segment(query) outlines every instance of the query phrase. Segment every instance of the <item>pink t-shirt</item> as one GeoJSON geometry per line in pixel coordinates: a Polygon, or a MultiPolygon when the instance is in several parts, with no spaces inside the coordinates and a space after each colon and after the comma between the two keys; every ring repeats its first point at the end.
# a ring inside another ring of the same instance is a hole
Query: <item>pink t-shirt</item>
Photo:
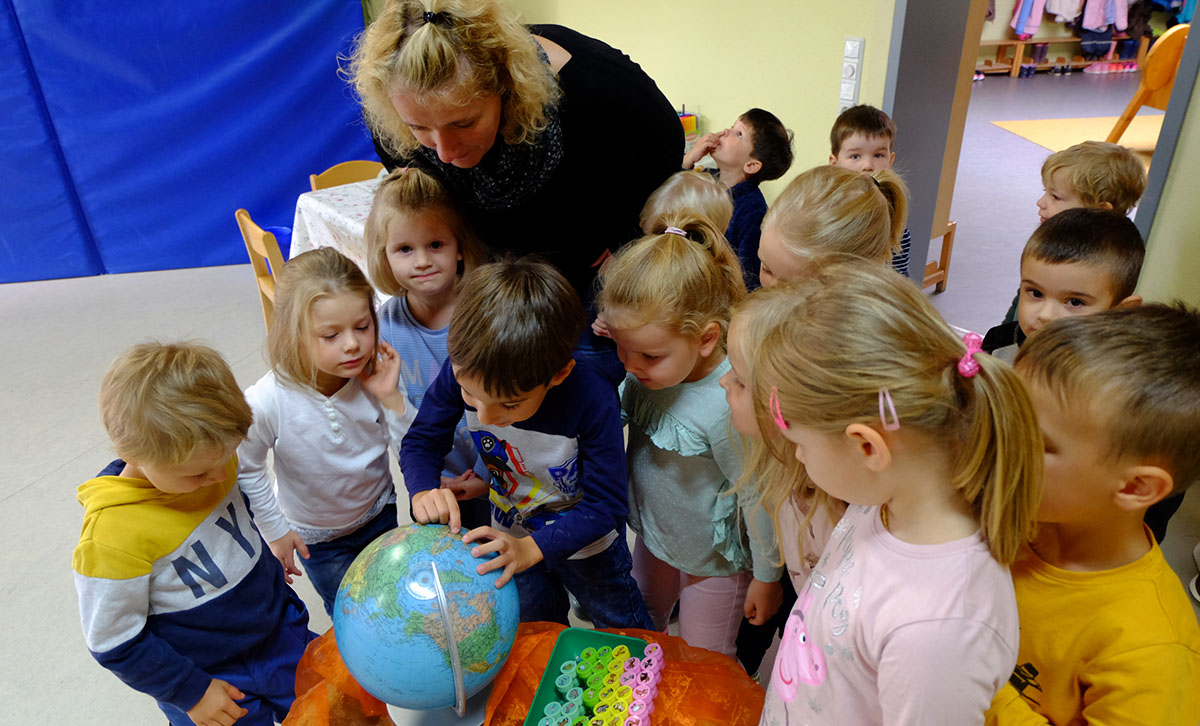
{"type": "Polygon", "coordinates": [[[773,671],[760,726],[839,724],[981,725],[990,702],[1014,669],[1018,642],[1018,622],[1014,589],[1008,569],[993,559],[980,535],[936,545],[914,545],[895,538],[882,525],[878,507],[851,506],[837,525],[789,617],[773,671]]]}
{"type": "Polygon", "coordinates": [[[778,515],[779,528],[778,535],[780,549],[783,555],[787,572],[797,593],[801,590],[819,559],[834,527],[826,507],[810,501],[802,503],[793,496],[787,499],[780,508],[778,515]],[[805,507],[814,507],[818,509],[801,534],[801,524],[806,514],[805,507]]]}

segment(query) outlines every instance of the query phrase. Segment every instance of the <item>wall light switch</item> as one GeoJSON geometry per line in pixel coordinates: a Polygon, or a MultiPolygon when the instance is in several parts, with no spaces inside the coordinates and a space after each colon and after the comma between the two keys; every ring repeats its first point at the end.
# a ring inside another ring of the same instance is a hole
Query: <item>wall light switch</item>
{"type": "Polygon", "coordinates": [[[847,58],[852,58],[861,59],[865,40],[862,38],[845,38],[844,55],[847,58]]]}

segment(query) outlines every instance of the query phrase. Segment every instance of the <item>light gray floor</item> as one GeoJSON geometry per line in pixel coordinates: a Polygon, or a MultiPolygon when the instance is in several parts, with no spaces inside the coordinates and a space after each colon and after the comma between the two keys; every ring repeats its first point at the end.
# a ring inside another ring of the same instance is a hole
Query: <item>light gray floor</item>
{"type": "MultiPolygon", "coordinates": [[[[70,566],[71,551],[77,540],[82,512],[74,497],[76,485],[93,475],[113,457],[97,415],[95,397],[103,371],[116,352],[144,339],[198,338],[224,353],[243,387],[267,370],[262,354],[263,324],[248,265],[0,285],[0,330],[7,347],[0,364],[3,456],[0,460],[0,622],[5,623],[0,672],[1,723],[25,725],[47,722],[117,726],[164,722],[151,700],[129,690],[91,660],[82,641],[70,566]]],[[[1016,289],[1018,251],[1037,221],[1033,203],[1041,189],[1037,171],[1046,151],[986,123],[992,119],[1116,115],[1132,93],[1137,80],[1131,75],[1092,77],[1077,74],[1067,78],[989,79],[975,86],[952,217],[961,223],[948,291],[933,298],[951,323],[981,331],[999,319],[1016,289]]],[[[1200,504],[1193,500],[1171,526],[1176,546],[1167,549],[1173,563],[1189,564],[1192,544],[1200,537],[1200,504]]],[[[314,615],[313,628],[321,632],[329,626],[317,597],[303,579],[299,588],[314,615]]]]}

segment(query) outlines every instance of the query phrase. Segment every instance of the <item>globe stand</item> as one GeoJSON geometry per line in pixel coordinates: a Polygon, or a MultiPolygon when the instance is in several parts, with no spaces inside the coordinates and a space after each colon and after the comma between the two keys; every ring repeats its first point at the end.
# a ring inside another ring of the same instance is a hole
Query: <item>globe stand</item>
{"type": "Polygon", "coordinates": [[[490,684],[477,694],[466,700],[465,707],[465,715],[459,717],[453,709],[443,709],[420,711],[406,709],[391,705],[387,705],[388,714],[395,726],[482,726],[485,720],[487,702],[493,686],[490,684]]]}
{"type": "Polygon", "coordinates": [[[467,700],[462,668],[453,627],[453,621],[448,601],[441,583],[436,563],[430,561],[429,565],[433,573],[432,582],[446,636],[448,653],[455,684],[455,704],[454,709],[457,719],[453,719],[442,709],[431,711],[414,711],[388,705],[389,715],[396,726],[420,726],[436,724],[471,726],[480,726],[484,720],[490,686],[467,700]]]}

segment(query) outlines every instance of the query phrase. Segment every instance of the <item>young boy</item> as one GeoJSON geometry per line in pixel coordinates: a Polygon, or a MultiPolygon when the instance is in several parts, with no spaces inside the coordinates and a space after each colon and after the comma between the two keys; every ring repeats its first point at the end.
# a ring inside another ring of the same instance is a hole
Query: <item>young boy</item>
{"type": "Polygon", "coordinates": [[[1114,211],[1122,215],[1128,215],[1142,195],[1146,184],[1146,173],[1142,164],[1130,150],[1117,144],[1095,141],[1087,141],[1052,154],[1044,161],[1041,172],[1044,192],[1037,202],[1040,221],[1044,222],[1058,213],[1067,209],[1083,207],[1114,211]]]}
{"type": "MultiPolygon", "coordinates": [[[[1140,198],[1146,186],[1146,172],[1140,161],[1129,149],[1116,144],[1094,141],[1087,141],[1057,152],[1045,158],[1041,171],[1044,193],[1036,202],[1041,223],[1068,209],[1086,208],[1112,211],[1126,217],[1140,198]]],[[[1015,322],[1020,292],[1018,292],[1004,318],[1005,323],[1015,322]]]]}
{"type": "Polygon", "coordinates": [[[526,258],[484,265],[465,275],[448,332],[448,359],[431,386],[401,446],[400,462],[416,522],[447,522],[454,532],[460,528],[459,500],[489,494],[494,526],[469,530],[463,542],[485,541],[472,552],[477,556],[499,553],[479,566],[482,573],[503,568],[498,587],[516,575],[522,621],[567,621],[569,589],[597,627],[653,628],[631,571],[631,558],[623,530],[628,509],[628,486],[619,403],[612,385],[600,373],[571,355],[587,318],[578,296],[562,275],[546,263],[526,258]],[[476,490],[476,480],[439,487],[442,462],[453,443],[454,428],[465,412],[472,437],[492,479],[476,490]]]}
{"type": "Polygon", "coordinates": [[[1021,287],[1018,297],[1017,320],[991,328],[984,338],[983,350],[1011,363],[1023,341],[1049,322],[1060,317],[1085,315],[1116,307],[1140,305],[1141,297],[1133,294],[1138,280],[1145,250],[1141,235],[1132,221],[1118,213],[1101,209],[1076,208],[1061,212],[1040,225],[1027,242],[1021,258],[1021,287]]]}
{"type": "Polygon", "coordinates": [[[236,449],[250,427],[252,414],[229,368],[218,353],[201,345],[146,343],[126,351],[112,362],[101,384],[99,404],[103,422],[121,458],[77,490],[85,511],[83,529],[72,559],[85,639],[95,659],[130,686],[153,697],[173,725],[229,723],[269,724],[286,716],[295,696],[295,670],[310,636],[306,607],[285,582],[283,571],[256,529],[237,484],[236,449]]]}
{"type": "MultiPolygon", "coordinates": [[[[883,169],[892,169],[895,159],[893,148],[897,127],[890,117],[880,109],[864,104],[851,107],[838,116],[831,131],[831,152],[829,163],[835,166],[870,174],[883,169]]],[[[892,255],[892,268],[905,276],[909,276],[909,261],[911,245],[911,237],[906,226],[901,239],[901,250],[892,255]]]]}
{"type": "Polygon", "coordinates": [[[1026,344],[1016,359],[1016,369],[1028,385],[1045,439],[1045,487],[1036,539],[1012,568],[1021,625],[1017,668],[988,711],[988,724],[1197,724],[1200,720],[1200,630],[1183,588],[1141,519],[1148,506],[1200,479],[1200,380],[1193,367],[1200,353],[1200,313],[1184,306],[1155,304],[1054,321],[1026,344]]]}
{"type": "Polygon", "coordinates": [[[722,186],[729,190],[734,206],[733,216],[724,234],[738,255],[749,289],[757,288],[759,263],[757,255],[762,221],[767,209],[765,198],[759,188],[759,183],[780,178],[790,167],[793,161],[792,134],[775,115],[762,109],[752,108],[740,116],[730,128],[701,137],[684,157],[682,167],[691,170],[701,158],[710,154],[717,167],[716,177],[722,186]]]}

